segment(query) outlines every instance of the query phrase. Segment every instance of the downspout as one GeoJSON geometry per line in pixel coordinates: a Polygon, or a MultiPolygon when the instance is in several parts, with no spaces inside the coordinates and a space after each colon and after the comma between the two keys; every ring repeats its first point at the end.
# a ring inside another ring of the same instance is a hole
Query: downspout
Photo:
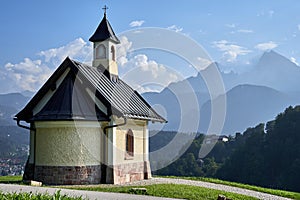
{"type": "MultiPolygon", "coordinates": [[[[128,118],[124,117],[124,122],[119,124],[105,126],[103,130],[104,133],[107,137],[108,135],[107,129],[108,131],[108,129],[117,127],[126,125],[127,123],[127,119],[128,118]]],[[[107,182],[106,178],[107,174],[107,166],[102,165],[101,167],[101,171],[103,170],[104,173],[101,172],[102,176],[101,174],[101,183],[105,183],[107,182]]],[[[105,142],[105,149],[106,153],[104,154],[108,154],[107,147],[107,142],[105,142]]],[[[108,155],[105,156],[108,157],[108,155]]]]}
{"type": "Polygon", "coordinates": [[[20,123],[21,120],[16,118],[15,116],[14,119],[15,120],[17,121],[17,125],[20,127],[34,132],[33,135],[34,133],[34,146],[33,153],[34,151],[33,162],[34,162],[33,165],[33,175],[32,179],[34,179],[35,170],[36,160],[36,129],[31,127],[26,126],[21,124],[20,123]]]}

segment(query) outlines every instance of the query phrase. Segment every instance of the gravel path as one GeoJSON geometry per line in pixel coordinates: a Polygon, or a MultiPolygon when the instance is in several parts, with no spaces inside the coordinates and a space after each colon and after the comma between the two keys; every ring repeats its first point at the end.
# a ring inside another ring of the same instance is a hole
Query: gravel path
{"type": "Polygon", "coordinates": [[[136,186],[140,186],[152,184],[161,184],[165,183],[178,184],[190,185],[203,187],[206,188],[220,190],[224,191],[229,192],[255,197],[259,199],[268,200],[287,200],[290,198],[281,197],[273,195],[255,191],[235,187],[231,186],[224,185],[206,182],[200,181],[187,180],[183,179],[163,178],[152,178],[151,180],[147,180],[126,184],[129,185],[136,186]]]}
{"type": "MultiPolygon", "coordinates": [[[[146,196],[126,194],[116,193],[95,192],[91,191],[83,191],[64,189],[57,188],[35,187],[28,186],[14,185],[0,184],[0,191],[9,192],[29,192],[31,191],[35,193],[45,193],[54,194],[56,191],[61,190],[61,194],[65,194],[69,196],[79,196],[86,197],[91,200],[98,199],[117,200],[121,199],[136,200],[166,200],[171,198],[165,198],[146,196]]],[[[145,180],[126,184],[122,186],[142,186],[154,184],[164,184],[168,183],[175,184],[180,184],[198,186],[206,188],[213,189],[245,195],[255,197],[259,199],[268,200],[287,200],[290,198],[286,198],[264,193],[230,186],[218,184],[199,181],[187,180],[183,179],[163,178],[153,178],[150,180],[145,180]]],[[[101,187],[116,187],[119,185],[109,185],[101,185],[101,187]]],[[[84,187],[92,187],[90,186],[81,186],[84,187]]]]}

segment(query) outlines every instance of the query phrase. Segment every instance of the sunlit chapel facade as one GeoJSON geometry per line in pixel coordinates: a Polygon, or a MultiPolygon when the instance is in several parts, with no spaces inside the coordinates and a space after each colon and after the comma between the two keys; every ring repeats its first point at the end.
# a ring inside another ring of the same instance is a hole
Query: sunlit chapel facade
{"type": "Polygon", "coordinates": [[[93,43],[93,59],[92,66],[67,58],[62,63],[24,108],[16,115],[15,119],[20,127],[29,129],[30,135],[30,153],[25,169],[24,179],[40,181],[44,183],[57,185],[66,184],[89,184],[108,183],[117,184],[152,178],[149,159],[148,121],[165,123],[167,121],[153,110],[149,104],[132,88],[119,78],[116,59],[117,53],[117,46],[120,42],[107,19],[106,8],[103,18],[95,32],[89,40],[93,43]],[[24,126],[24,122],[30,123],[29,127],[24,126]]]}

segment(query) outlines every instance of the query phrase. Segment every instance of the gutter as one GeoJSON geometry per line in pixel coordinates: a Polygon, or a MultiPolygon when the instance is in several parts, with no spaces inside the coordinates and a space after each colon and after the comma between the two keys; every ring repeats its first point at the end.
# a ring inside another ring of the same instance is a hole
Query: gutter
{"type": "Polygon", "coordinates": [[[17,125],[22,128],[29,130],[31,130],[35,131],[35,128],[33,128],[23,125],[20,123],[22,121],[16,117],[12,118],[17,121],[17,125]]]}
{"type": "Polygon", "coordinates": [[[103,130],[106,135],[106,130],[110,128],[113,128],[126,125],[127,123],[127,119],[128,118],[124,117],[124,122],[122,123],[113,125],[109,125],[105,127],[104,128],[103,130]]]}

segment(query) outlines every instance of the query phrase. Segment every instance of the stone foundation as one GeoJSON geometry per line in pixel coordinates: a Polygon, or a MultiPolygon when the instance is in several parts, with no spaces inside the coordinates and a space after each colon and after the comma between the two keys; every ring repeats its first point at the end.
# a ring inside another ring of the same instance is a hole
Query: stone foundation
{"type": "Polygon", "coordinates": [[[145,161],[145,162],[132,163],[116,165],[114,167],[114,184],[120,184],[137,181],[151,178],[150,163],[145,161]]]}
{"type": "Polygon", "coordinates": [[[99,165],[95,166],[35,166],[34,171],[34,178],[33,180],[42,182],[43,184],[50,185],[73,185],[96,184],[105,183],[116,184],[120,184],[142,180],[151,178],[151,173],[150,166],[149,162],[139,162],[135,163],[131,163],[116,165],[112,167],[114,168],[99,165]]]}
{"type": "Polygon", "coordinates": [[[54,185],[72,185],[95,184],[99,184],[101,180],[101,165],[97,165],[99,166],[36,166],[34,172],[34,180],[42,182],[43,184],[54,185]]]}

